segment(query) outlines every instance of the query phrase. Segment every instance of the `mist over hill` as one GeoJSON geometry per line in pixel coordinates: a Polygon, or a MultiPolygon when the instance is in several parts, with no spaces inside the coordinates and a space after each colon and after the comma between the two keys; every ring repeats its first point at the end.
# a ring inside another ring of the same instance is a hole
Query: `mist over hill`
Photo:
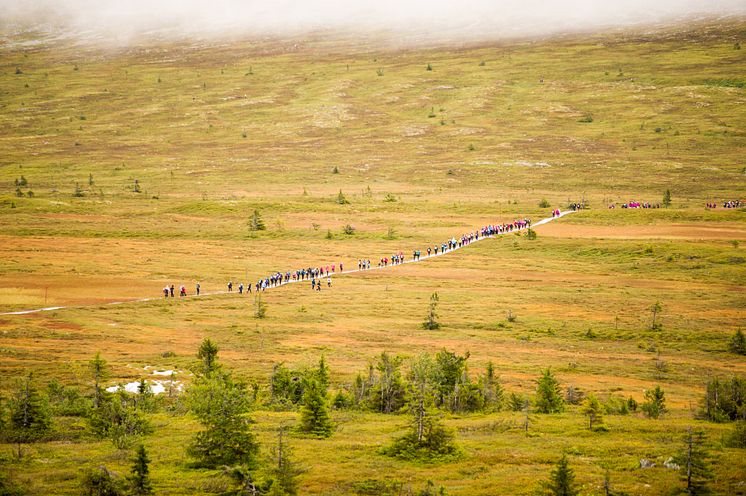
{"type": "Polygon", "coordinates": [[[410,40],[438,41],[463,39],[468,41],[542,35],[675,21],[683,19],[746,14],[746,4],[740,0],[681,0],[601,2],[594,0],[563,0],[552,2],[537,0],[470,0],[455,2],[447,0],[366,1],[311,0],[302,2],[295,0],[260,1],[220,0],[166,0],[160,1],[132,0],[125,2],[110,0],[39,0],[28,2],[0,0],[0,29],[6,32],[31,29],[104,39],[116,43],[127,43],[141,36],[178,37],[247,37],[269,35],[293,35],[322,30],[331,30],[362,35],[382,34],[405,41],[410,40]]]}

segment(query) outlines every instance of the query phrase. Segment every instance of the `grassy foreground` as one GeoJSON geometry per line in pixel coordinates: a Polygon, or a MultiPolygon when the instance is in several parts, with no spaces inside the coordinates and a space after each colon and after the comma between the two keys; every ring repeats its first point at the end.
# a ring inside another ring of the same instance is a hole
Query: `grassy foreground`
{"type": "MultiPolygon", "coordinates": [[[[694,419],[708,377],[746,375],[744,358],[727,351],[728,340],[746,319],[746,211],[703,208],[705,203],[743,197],[745,189],[746,52],[733,46],[746,35],[742,19],[686,25],[650,33],[631,32],[459,47],[392,49],[348,39],[325,38],[187,43],[150,42],[118,50],[49,39],[37,32],[7,34],[0,48],[0,312],[55,305],[81,307],[24,316],[0,316],[0,389],[7,398],[17,377],[32,369],[42,385],[55,378],[66,384],[89,386],[87,363],[99,350],[113,368],[111,383],[140,379],[145,365],[187,371],[204,336],[218,342],[225,365],[266,387],[273,363],[311,367],[323,353],[332,369],[332,389],[345,388],[382,350],[411,357],[444,349],[470,354],[469,371],[477,375],[492,361],[506,391],[533,394],[540,371],[551,366],[562,384],[599,395],[643,398],[643,391],[661,384],[671,413],[655,421],[638,414],[607,417],[608,433],[591,433],[577,406],[557,415],[534,415],[529,437],[522,431],[523,414],[510,412],[445,416],[465,455],[458,461],[431,465],[397,461],[382,455],[379,448],[403,431],[407,416],[335,411],[336,433],[328,440],[292,438],[303,494],[382,494],[401,483],[417,491],[430,478],[454,495],[532,494],[565,450],[585,494],[602,494],[603,473],[609,469],[614,488],[633,494],[669,494],[681,487],[677,473],[660,465],[678,449],[687,426],[703,428],[715,458],[712,488],[721,495],[746,492],[744,451],[722,446],[731,426],[694,419]],[[380,272],[335,278],[332,289],[313,294],[305,283],[267,292],[268,318],[253,319],[252,298],[231,295],[106,306],[109,301],[159,295],[163,285],[201,282],[204,291],[222,290],[227,281],[252,281],[275,270],[371,259],[424,247],[487,223],[548,216],[542,198],[555,208],[585,198],[592,208],[538,229],[536,241],[512,235],[474,245],[450,256],[380,272]],[[659,203],[668,188],[674,197],[671,208],[633,211],[605,208],[631,199],[659,203]],[[440,293],[439,331],[421,329],[431,292],[440,293]],[[260,211],[268,230],[250,234],[247,222],[254,209],[260,211]],[[650,306],[661,302],[662,331],[650,331],[650,306]],[[640,458],[655,460],[657,468],[639,469],[640,458]],[[349,203],[336,202],[341,190],[349,203]]],[[[78,419],[58,417],[54,439],[28,446],[23,461],[15,460],[12,445],[0,445],[0,470],[36,494],[78,494],[82,469],[102,464],[126,474],[131,452],[92,438],[78,419]]],[[[192,469],[183,449],[199,428],[191,416],[154,413],[155,434],[146,437],[157,494],[204,494],[225,489],[214,471],[192,469]]],[[[262,406],[253,416],[263,455],[268,457],[279,426],[297,423],[298,412],[277,412],[262,406]]]]}

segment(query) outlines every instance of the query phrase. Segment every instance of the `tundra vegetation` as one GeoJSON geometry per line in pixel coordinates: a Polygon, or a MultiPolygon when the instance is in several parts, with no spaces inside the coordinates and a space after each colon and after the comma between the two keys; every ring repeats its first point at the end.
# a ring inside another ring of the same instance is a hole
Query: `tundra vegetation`
{"type": "Polygon", "coordinates": [[[746,59],[739,48],[746,36],[744,19],[722,19],[608,34],[585,33],[528,41],[485,42],[455,49],[364,43],[351,37],[273,38],[187,43],[143,39],[121,50],[28,31],[4,31],[0,58],[0,312],[63,306],[70,307],[27,315],[0,315],[0,490],[7,494],[379,494],[666,494],[673,491],[737,494],[746,483],[746,369],[743,324],[746,320],[746,210],[719,206],[746,192],[746,59]],[[588,207],[521,235],[505,235],[420,263],[333,277],[333,285],[314,292],[304,283],[251,294],[216,294],[230,281],[247,284],[276,271],[370,260],[422,250],[485,224],[544,218],[576,202],[588,207]],[[162,298],[163,286],[184,284],[190,297],[199,280],[202,297],[162,298]],[[621,209],[630,200],[662,204],[660,209],[621,209]]]}

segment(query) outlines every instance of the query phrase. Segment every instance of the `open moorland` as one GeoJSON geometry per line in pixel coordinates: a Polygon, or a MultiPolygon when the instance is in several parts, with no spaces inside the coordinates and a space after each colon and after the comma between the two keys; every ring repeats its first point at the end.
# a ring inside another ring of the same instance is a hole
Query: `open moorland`
{"type": "Polygon", "coordinates": [[[149,452],[152,483],[158,495],[219,494],[236,488],[222,469],[196,466],[186,448],[202,428],[185,399],[197,376],[197,351],[206,337],[218,345],[221,365],[252,385],[251,428],[260,445],[255,477],[266,478],[281,426],[299,467],[299,494],[416,494],[431,480],[451,495],[534,494],[565,452],[583,494],[604,494],[605,475],[616,492],[644,495],[673,494],[685,487],[680,472],[663,464],[683,448],[686,429],[703,430],[713,475],[707,484],[716,494],[746,494],[746,451],[729,443],[733,422],[710,422],[701,415],[708,380],[746,376],[746,360],[728,346],[746,320],[746,208],[721,208],[724,200],[746,199],[746,20],[723,19],[663,27],[466,45],[395,48],[383,41],[325,34],[295,38],[217,41],[144,41],[121,48],[29,31],[2,33],[0,40],[0,367],[0,397],[12,398],[26,373],[53,404],[50,383],[78,390],[84,401],[94,393],[89,363],[98,352],[107,362],[106,386],[141,380],[155,371],[176,370],[183,390],[160,394],[158,406],[143,413],[153,432],[120,445],[93,433],[84,415],[56,414],[49,434],[19,448],[10,441],[0,444],[0,474],[29,494],[80,494],[85,471],[102,465],[122,476],[129,472],[134,447],[142,442],[149,452]],[[505,401],[486,409],[433,408],[453,436],[460,454],[429,462],[387,456],[383,449],[408,430],[412,417],[403,406],[398,413],[378,413],[348,400],[383,352],[401,356],[403,377],[420,354],[446,350],[467,358],[467,375],[475,382],[493,364],[505,401]],[[268,290],[261,297],[267,314],[258,319],[254,293],[191,296],[198,281],[204,293],[223,292],[228,281],[251,283],[274,272],[370,260],[421,250],[489,224],[544,218],[575,201],[588,207],[535,229],[536,238],[511,233],[420,263],[334,277],[332,286],[312,292],[309,281],[268,290]],[[276,402],[271,380],[276,363],[297,371],[315,368],[323,355],[330,369],[328,401],[334,432],[318,439],[298,432],[300,405],[276,402]],[[538,377],[550,368],[568,401],[562,413],[544,414],[510,406],[509,398],[535,398],[538,377]],[[616,407],[632,398],[641,406],[656,385],[664,390],[668,412],[658,418],[616,407]],[[596,395],[606,406],[605,431],[591,431],[575,395],[596,395]],[[672,197],[668,208],[623,209],[629,200],[661,204],[667,189],[672,197]],[[185,284],[190,298],[162,298],[163,286],[185,284]],[[437,291],[437,329],[423,329],[432,296],[437,291]],[[6,313],[54,305],[70,308],[22,315],[6,313]],[[267,229],[251,230],[252,213],[258,213],[267,229]],[[107,305],[147,297],[153,301],[107,305]],[[641,458],[657,465],[641,469],[641,458]]]}

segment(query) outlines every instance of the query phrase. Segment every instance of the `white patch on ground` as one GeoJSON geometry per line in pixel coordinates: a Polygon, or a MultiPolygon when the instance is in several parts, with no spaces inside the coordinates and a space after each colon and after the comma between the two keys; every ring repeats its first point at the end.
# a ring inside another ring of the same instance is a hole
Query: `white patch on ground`
{"type": "Polygon", "coordinates": [[[551,167],[551,164],[544,162],[540,162],[518,161],[514,161],[512,162],[503,162],[503,166],[510,166],[512,165],[524,167],[533,167],[544,168],[551,167]]]}
{"type": "MultiPolygon", "coordinates": [[[[171,387],[180,392],[183,390],[183,384],[178,381],[167,381],[153,380],[147,382],[153,394],[157,395],[165,392],[171,387]]],[[[140,380],[122,385],[116,385],[105,388],[107,392],[114,393],[122,389],[127,392],[137,394],[140,386],[140,380]]]]}
{"type": "Polygon", "coordinates": [[[154,370],[151,375],[158,376],[171,376],[173,375],[177,372],[173,370],[166,370],[162,371],[154,370]]]}

